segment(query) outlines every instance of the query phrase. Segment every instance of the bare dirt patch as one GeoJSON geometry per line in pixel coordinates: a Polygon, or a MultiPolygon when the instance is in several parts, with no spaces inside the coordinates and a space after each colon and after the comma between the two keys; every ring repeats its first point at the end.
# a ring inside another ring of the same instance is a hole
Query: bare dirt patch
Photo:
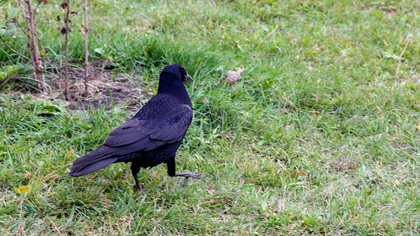
{"type": "Polygon", "coordinates": [[[344,159],[340,160],[338,160],[333,163],[330,164],[330,166],[331,172],[335,171],[336,172],[342,172],[346,173],[355,169],[355,165],[352,161],[344,159]]]}
{"type": "MultiPolygon", "coordinates": [[[[96,109],[100,106],[105,106],[106,109],[110,109],[112,106],[119,107],[123,106],[127,109],[136,110],[141,108],[140,101],[151,97],[154,93],[144,91],[139,81],[139,75],[129,75],[118,72],[112,69],[105,60],[91,62],[91,66],[89,69],[89,78],[87,96],[82,96],[85,90],[84,83],[84,68],[69,68],[69,95],[68,108],[72,110],[81,110],[96,109]]],[[[32,90],[29,91],[17,85],[12,92],[11,90],[8,95],[17,96],[20,94],[30,94],[32,98],[49,99],[54,99],[59,98],[65,101],[63,93],[64,89],[63,81],[51,78],[50,80],[55,82],[49,84],[53,87],[51,92],[47,94],[32,90]]]]}
{"type": "Polygon", "coordinates": [[[85,90],[83,81],[84,73],[84,69],[74,69],[74,68],[69,71],[69,75],[75,80],[69,88],[69,109],[87,109],[92,108],[96,109],[100,106],[105,106],[109,109],[112,105],[120,107],[124,104],[130,109],[134,109],[140,106],[140,94],[142,91],[143,95],[149,95],[143,91],[138,83],[122,76],[117,75],[112,71],[106,70],[102,70],[98,68],[91,68],[89,72],[88,95],[86,96],[82,96],[85,90]]]}

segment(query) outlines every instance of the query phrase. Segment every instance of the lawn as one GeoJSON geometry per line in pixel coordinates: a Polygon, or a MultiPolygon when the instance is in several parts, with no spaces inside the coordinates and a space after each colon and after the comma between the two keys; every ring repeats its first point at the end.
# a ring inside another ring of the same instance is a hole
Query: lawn
{"type": "MultiPolygon", "coordinates": [[[[101,145],[109,133],[135,114],[149,97],[138,95],[138,108],[132,109],[126,104],[87,110],[72,110],[54,91],[50,97],[35,98],[29,82],[32,75],[27,69],[22,70],[20,80],[11,80],[0,88],[0,235],[7,235],[208,235],[418,235],[420,231],[420,1],[344,1],[204,0],[141,0],[137,1],[89,0],[90,28],[89,49],[92,61],[106,59],[113,63],[113,81],[125,77],[138,88],[156,91],[160,71],[168,64],[178,63],[185,67],[195,81],[186,85],[193,104],[194,119],[177,156],[177,171],[202,173],[203,180],[191,179],[185,188],[180,187],[183,180],[167,176],[166,165],[140,170],[139,179],[147,188],[138,193],[128,165],[120,162],[80,178],[68,177],[72,161],[101,145]],[[245,69],[237,83],[221,83],[227,71],[245,69]],[[398,75],[395,77],[401,53],[409,40],[409,44],[402,55],[398,75]]],[[[59,60],[59,26],[56,19],[61,1],[50,1],[39,9],[38,33],[51,58],[46,67],[57,67],[59,60]]],[[[71,16],[70,61],[73,68],[80,67],[84,59],[82,0],[71,1],[73,9],[80,14],[71,16]]],[[[27,68],[30,64],[0,44],[0,67],[20,65],[27,68]]],[[[0,0],[0,24],[4,26],[6,13],[11,17],[20,13],[14,1],[0,0]]],[[[24,51],[24,36],[19,33],[10,45],[20,52],[24,51]]]]}

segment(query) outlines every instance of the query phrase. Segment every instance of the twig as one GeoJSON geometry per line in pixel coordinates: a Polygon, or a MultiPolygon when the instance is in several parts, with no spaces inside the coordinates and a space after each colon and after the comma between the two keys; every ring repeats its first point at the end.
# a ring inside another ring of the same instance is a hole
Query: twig
{"type": "Polygon", "coordinates": [[[63,67],[62,58],[62,53],[63,49],[62,51],[61,37],[61,33],[60,31],[58,39],[60,50],[60,60],[59,75],[59,88],[62,89],[62,85],[61,87],[62,81],[62,77],[63,79],[62,74],[63,74],[62,71],[63,67]]]}
{"type": "MultiPolygon", "coordinates": [[[[35,78],[39,81],[37,85],[43,92],[46,88],[44,84],[45,83],[45,79],[43,74],[44,70],[42,60],[40,55],[38,43],[36,37],[36,31],[35,27],[36,23],[36,10],[32,11],[31,1],[29,0],[25,0],[27,6],[29,17],[31,38],[32,40],[32,46],[34,57],[34,64],[36,65],[35,70],[35,78]]],[[[38,4],[37,8],[40,5],[38,4]]]]}
{"type": "Polygon", "coordinates": [[[12,22],[14,23],[21,29],[22,33],[26,34],[25,33],[25,31],[15,17],[14,20],[12,22]]]}
{"type": "Polygon", "coordinates": [[[36,25],[36,21],[35,16],[37,11],[39,7],[42,2],[43,1],[39,0],[37,5],[34,11],[34,15],[33,18],[35,22],[35,26],[36,25]]]}
{"type": "MultiPolygon", "coordinates": [[[[35,21],[36,13],[36,9],[33,13],[30,0],[17,0],[17,3],[19,6],[25,19],[25,23],[26,28],[24,33],[26,37],[26,45],[29,49],[31,60],[30,59],[33,69],[34,77],[38,82],[37,84],[38,88],[44,91],[47,87],[45,85],[45,79],[43,74],[44,70],[42,61],[39,50],[38,43],[36,37],[36,31],[35,27],[36,23],[35,21]],[[22,5],[26,5],[25,7],[22,5]]],[[[39,1],[37,7],[38,7],[40,3],[39,1]]],[[[22,27],[18,26],[23,30],[22,27]]]]}
{"type": "MultiPolygon", "coordinates": [[[[36,38],[44,53],[44,54],[46,57],[49,63],[52,64],[49,58],[45,49],[41,43],[41,42],[36,32],[33,32],[36,34],[34,34],[36,38]]],[[[39,1],[34,11],[33,18],[34,23],[35,21],[35,28],[37,22],[35,16],[36,18],[36,13],[39,7],[42,2],[43,1],[39,1]]]]}
{"type": "Polygon", "coordinates": [[[83,95],[86,97],[88,94],[88,67],[89,63],[88,59],[89,55],[88,48],[88,35],[89,31],[88,27],[88,23],[87,4],[87,0],[85,0],[84,2],[84,6],[85,24],[85,35],[84,39],[85,49],[85,90],[83,95]]]}
{"type": "Polygon", "coordinates": [[[0,37],[1,40],[3,41],[4,45],[12,51],[22,57],[28,60],[29,61],[30,61],[32,60],[22,54],[11,48],[6,42],[7,41],[2,40],[4,39],[0,37]]]}
{"type": "Polygon", "coordinates": [[[404,53],[408,45],[410,44],[411,38],[409,38],[402,52],[399,57],[398,67],[397,68],[395,76],[394,83],[397,83],[397,77],[401,63],[401,60],[404,53]]]}
{"type": "MultiPolygon", "coordinates": [[[[47,52],[41,43],[40,38],[39,40],[38,34],[35,33],[36,38],[43,51],[45,56],[50,64],[51,66],[52,64],[52,63],[49,57],[48,56],[47,52]]],[[[53,70],[52,73],[54,74],[53,70]]]]}
{"type": "Polygon", "coordinates": [[[25,19],[26,24],[25,25],[25,29],[24,33],[26,37],[26,43],[25,48],[27,48],[29,49],[30,57],[31,55],[31,60],[30,60],[33,67],[34,69],[35,67],[33,51],[30,44],[30,43],[29,24],[28,19],[27,11],[23,8],[23,2],[22,4],[21,0],[17,0],[17,2],[20,8],[25,19]]]}
{"type": "Polygon", "coordinates": [[[67,9],[66,16],[64,20],[66,28],[65,37],[65,97],[68,102],[69,98],[69,90],[68,85],[69,81],[68,72],[68,44],[69,26],[69,21],[70,5],[69,0],[67,0],[67,9]]]}
{"type": "MultiPolygon", "coordinates": [[[[15,16],[14,21],[14,23],[20,28],[24,35],[25,34],[26,35],[25,31],[20,24],[16,18],[15,16]]],[[[23,51],[23,53],[25,53],[27,46],[26,44],[23,51]]]]}

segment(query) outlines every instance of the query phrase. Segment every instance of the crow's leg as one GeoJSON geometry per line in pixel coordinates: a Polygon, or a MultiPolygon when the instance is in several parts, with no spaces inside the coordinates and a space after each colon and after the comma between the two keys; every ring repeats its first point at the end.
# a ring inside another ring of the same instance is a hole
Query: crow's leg
{"type": "Polygon", "coordinates": [[[185,173],[175,173],[174,177],[185,177],[185,178],[181,186],[184,187],[186,185],[189,178],[200,179],[204,178],[200,176],[201,174],[185,173]]]}
{"type": "Polygon", "coordinates": [[[136,184],[138,190],[141,191],[142,189],[139,183],[139,181],[137,175],[140,169],[140,165],[138,163],[134,162],[132,162],[131,168],[132,174],[135,180],[136,184]]]}
{"type": "Polygon", "coordinates": [[[186,185],[189,178],[200,179],[204,178],[200,176],[202,174],[184,173],[176,173],[175,156],[173,156],[166,161],[168,170],[168,175],[172,177],[185,177],[184,182],[183,180],[182,187],[183,187],[186,185]]]}

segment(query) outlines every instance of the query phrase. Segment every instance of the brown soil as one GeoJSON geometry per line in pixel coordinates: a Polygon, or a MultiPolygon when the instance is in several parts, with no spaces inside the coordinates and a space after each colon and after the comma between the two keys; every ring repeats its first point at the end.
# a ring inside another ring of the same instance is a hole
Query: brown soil
{"type": "Polygon", "coordinates": [[[85,91],[83,78],[84,78],[84,69],[73,69],[75,68],[69,70],[69,76],[74,79],[69,88],[69,109],[85,109],[92,108],[96,109],[100,106],[105,106],[108,108],[112,106],[112,100],[114,106],[120,107],[124,104],[129,108],[135,108],[140,106],[139,99],[140,91],[140,86],[134,82],[122,77],[117,76],[119,75],[113,75],[113,71],[102,70],[98,68],[91,68],[89,71],[89,78],[87,96],[82,95],[85,91]]]}
{"type": "MultiPolygon", "coordinates": [[[[120,107],[124,105],[127,109],[137,110],[141,108],[140,99],[140,92],[141,94],[141,100],[152,97],[153,93],[144,91],[139,83],[139,79],[137,75],[128,76],[105,68],[110,68],[107,63],[107,61],[102,60],[100,61],[93,61],[89,70],[89,74],[88,91],[87,96],[82,96],[85,90],[84,85],[84,67],[76,68],[69,68],[69,79],[70,83],[69,88],[69,101],[67,101],[69,109],[74,110],[78,109],[81,110],[96,109],[100,106],[104,106],[109,110],[112,105],[112,101],[115,107],[120,107]]],[[[58,82],[57,79],[50,79],[57,82],[52,85],[54,90],[48,94],[39,93],[33,90],[29,92],[32,98],[51,99],[59,98],[65,101],[65,98],[63,94],[64,86],[64,82],[58,82]]],[[[17,88],[9,94],[13,96],[28,92],[21,88],[17,88]]]]}

